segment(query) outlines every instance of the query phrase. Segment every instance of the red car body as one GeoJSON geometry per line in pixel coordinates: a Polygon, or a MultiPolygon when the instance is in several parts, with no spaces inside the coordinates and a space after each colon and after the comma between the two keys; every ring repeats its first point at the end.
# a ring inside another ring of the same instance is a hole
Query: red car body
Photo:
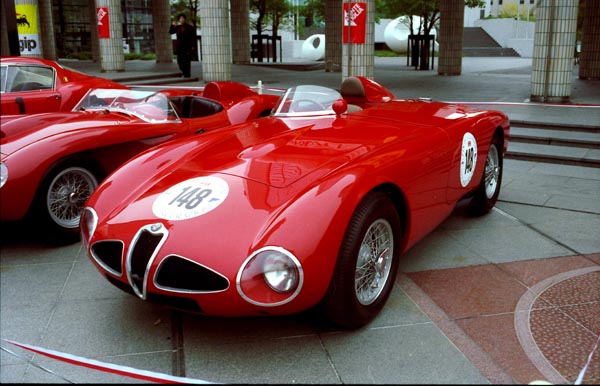
{"type": "Polygon", "coordinates": [[[504,113],[422,100],[396,100],[385,87],[362,77],[350,77],[342,83],[341,93],[318,86],[295,87],[288,91],[270,116],[204,136],[185,139],[158,146],[128,161],[97,188],[86,205],[81,223],[82,239],[95,266],[112,284],[145,300],[165,303],[177,308],[208,315],[230,316],[291,314],[319,305],[330,322],[354,329],[368,323],[380,310],[391,290],[399,256],[449,216],[459,201],[469,198],[471,211],[478,216],[489,211],[496,201],[501,182],[502,158],[508,145],[509,121],[504,113]]]}
{"type": "Polygon", "coordinates": [[[88,75],[69,69],[54,61],[39,58],[23,57],[1,57],[0,66],[2,73],[0,115],[27,114],[32,114],[48,112],[70,112],[74,107],[91,88],[116,88],[125,89],[127,86],[102,78],[88,75]]]}
{"type": "Polygon", "coordinates": [[[133,156],[155,145],[174,139],[198,135],[268,114],[278,99],[277,95],[260,95],[247,86],[232,82],[211,82],[203,88],[162,90],[158,92],[109,89],[94,89],[82,99],[74,111],[3,117],[0,144],[2,179],[0,190],[0,219],[4,222],[24,219],[28,215],[42,216],[47,227],[44,231],[59,237],[62,232],[68,240],[78,236],[79,216],[88,195],[106,175],[133,156]],[[121,105],[122,100],[127,106],[121,105]]]}

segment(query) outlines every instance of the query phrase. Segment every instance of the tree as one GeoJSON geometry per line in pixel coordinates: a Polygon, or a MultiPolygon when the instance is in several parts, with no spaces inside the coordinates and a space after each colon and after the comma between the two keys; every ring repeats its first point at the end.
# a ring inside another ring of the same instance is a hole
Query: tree
{"type": "Polygon", "coordinates": [[[290,6],[287,0],[250,0],[250,10],[258,14],[255,24],[255,28],[258,36],[257,46],[252,48],[256,53],[258,62],[263,62],[263,43],[262,38],[263,32],[267,30],[264,25],[267,21],[271,21],[272,45],[274,52],[273,57],[275,62],[277,58],[276,49],[276,39],[279,27],[283,17],[289,12],[290,6]]]}
{"type": "MultiPolygon", "coordinates": [[[[423,35],[428,36],[435,25],[439,22],[440,14],[440,0],[376,0],[376,6],[377,12],[376,17],[381,18],[394,18],[405,15],[410,16],[420,16],[421,22],[418,31],[414,31],[412,17],[409,17],[409,23],[410,34],[415,35],[423,35]]],[[[425,39],[420,51],[417,45],[412,46],[413,53],[420,57],[420,69],[425,70],[429,69],[429,56],[428,54],[430,47],[429,39],[425,39]]],[[[485,6],[484,0],[465,0],[465,6],[471,8],[481,7],[485,6]]]]}

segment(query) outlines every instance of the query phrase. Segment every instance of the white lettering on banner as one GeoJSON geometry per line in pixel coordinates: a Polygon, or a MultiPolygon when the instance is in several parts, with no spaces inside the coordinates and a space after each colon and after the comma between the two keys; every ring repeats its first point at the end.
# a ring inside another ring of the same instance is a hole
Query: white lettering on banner
{"type": "Polygon", "coordinates": [[[102,20],[106,14],[107,14],[103,8],[99,8],[97,14],[98,25],[102,25],[102,20]]]}
{"type": "Polygon", "coordinates": [[[364,8],[359,5],[361,4],[355,3],[352,7],[348,13],[347,11],[344,20],[346,26],[350,25],[351,26],[357,26],[355,21],[358,16],[364,12],[364,8]]]}

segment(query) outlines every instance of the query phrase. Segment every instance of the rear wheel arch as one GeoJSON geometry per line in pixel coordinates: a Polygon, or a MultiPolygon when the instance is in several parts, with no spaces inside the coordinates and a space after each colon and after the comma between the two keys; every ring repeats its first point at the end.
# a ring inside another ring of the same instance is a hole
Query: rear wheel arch
{"type": "MultiPolygon", "coordinates": [[[[82,200],[86,200],[89,195],[106,176],[106,173],[97,161],[90,154],[80,153],[81,154],[71,155],[56,161],[48,168],[41,180],[27,215],[27,219],[40,229],[42,235],[50,242],[58,244],[64,244],[74,242],[78,240],[78,221],[76,217],[71,216],[63,219],[57,218],[57,213],[52,213],[48,201],[48,195],[51,188],[57,184],[56,178],[71,173],[81,179],[82,183],[92,190],[86,193],[82,200]]],[[[84,185],[83,189],[87,189],[84,185]]]]}

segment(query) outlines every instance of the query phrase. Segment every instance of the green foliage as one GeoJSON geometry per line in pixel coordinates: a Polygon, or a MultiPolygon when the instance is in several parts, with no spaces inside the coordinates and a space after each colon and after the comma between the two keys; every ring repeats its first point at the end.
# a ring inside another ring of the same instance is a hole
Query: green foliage
{"type": "Polygon", "coordinates": [[[93,56],[91,52],[87,51],[80,51],[78,52],[72,52],[66,55],[67,60],[68,59],[87,60],[92,60],[93,56]]]}
{"type": "Polygon", "coordinates": [[[157,56],[153,53],[139,54],[141,53],[126,53],[125,56],[125,60],[155,60],[157,56]]]}

